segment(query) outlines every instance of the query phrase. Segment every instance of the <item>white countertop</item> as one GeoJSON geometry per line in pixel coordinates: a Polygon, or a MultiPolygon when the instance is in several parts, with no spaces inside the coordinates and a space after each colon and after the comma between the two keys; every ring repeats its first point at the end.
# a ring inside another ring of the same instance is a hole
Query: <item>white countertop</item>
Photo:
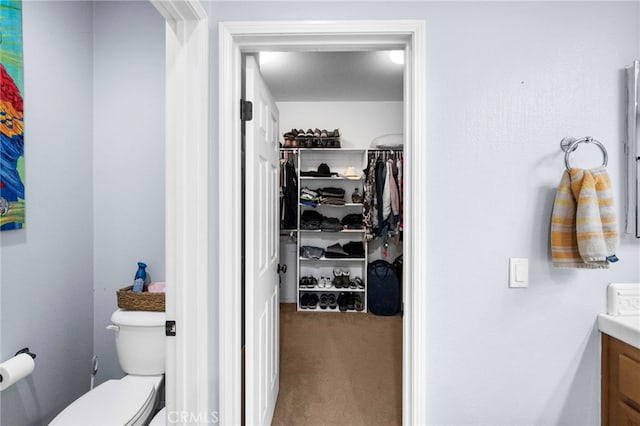
{"type": "Polygon", "coordinates": [[[640,315],[616,316],[605,314],[598,314],[598,327],[601,332],[624,342],[636,348],[640,349],[640,315]]]}

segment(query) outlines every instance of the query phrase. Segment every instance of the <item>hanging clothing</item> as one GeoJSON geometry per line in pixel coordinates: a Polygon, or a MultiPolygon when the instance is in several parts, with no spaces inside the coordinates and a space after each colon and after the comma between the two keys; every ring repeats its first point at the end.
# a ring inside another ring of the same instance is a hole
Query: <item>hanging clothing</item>
{"type": "Polygon", "coordinates": [[[398,216],[400,212],[399,201],[400,203],[398,187],[396,182],[397,176],[397,167],[396,170],[396,175],[394,178],[394,169],[395,165],[393,160],[389,159],[387,163],[388,171],[389,173],[388,178],[390,190],[390,204],[391,212],[394,216],[398,216]]]}
{"type": "Polygon", "coordinates": [[[384,220],[384,188],[386,177],[386,168],[385,164],[379,156],[376,161],[375,181],[377,201],[378,219],[378,230],[382,229],[380,228],[384,220]]]}
{"type": "Polygon", "coordinates": [[[378,237],[397,237],[401,228],[403,209],[403,175],[402,152],[377,151],[369,153],[368,168],[364,170],[365,174],[363,218],[363,224],[365,228],[365,236],[368,241],[378,237]]]}
{"type": "Polygon", "coordinates": [[[403,228],[403,213],[404,201],[404,197],[403,166],[403,158],[401,154],[397,161],[398,176],[399,196],[400,203],[399,222],[399,229],[402,230],[403,228]]]}
{"type": "Polygon", "coordinates": [[[296,169],[295,165],[297,161],[294,154],[287,152],[283,152],[284,157],[281,161],[281,186],[280,190],[281,202],[281,229],[292,229],[297,228],[298,221],[297,214],[298,181],[296,169]]]}
{"type": "Polygon", "coordinates": [[[374,231],[377,227],[378,223],[377,206],[375,187],[375,179],[376,159],[372,156],[369,160],[369,164],[365,172],[366,177],[364,190],[363,213],[363,224],[366,230],[365,235],[367,242],[375,237],[374,231]]]}
{"type": "Polygon", "coordinates": [[[388,163],[385,163],[386,176],[384,185],[383,190],[382,216],[384,221],[392,213],[391,204],[391,181],[392,177],[390,168],[388,163]]]}

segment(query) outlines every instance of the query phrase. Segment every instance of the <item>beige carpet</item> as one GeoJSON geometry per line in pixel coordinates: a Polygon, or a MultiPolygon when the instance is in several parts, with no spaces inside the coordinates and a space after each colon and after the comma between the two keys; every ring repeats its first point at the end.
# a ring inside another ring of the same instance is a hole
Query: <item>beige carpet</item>
{"type": "Polygon", "coordinates": [[[400,316],[386,317],[357,313],[320,313],[296,312],[295,304],[282,304],[280,311],[281,336],[280,341],[280,390],[272,425],[400,425],[402,406],[402,320],[400,316]]]}

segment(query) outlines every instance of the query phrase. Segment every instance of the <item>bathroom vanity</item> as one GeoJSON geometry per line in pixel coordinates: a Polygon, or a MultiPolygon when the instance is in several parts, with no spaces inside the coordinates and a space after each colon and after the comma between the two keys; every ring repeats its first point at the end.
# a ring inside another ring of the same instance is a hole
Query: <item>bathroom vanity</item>
{"type": "Polygon", "coordinates": [[[601,369],[602,375],[601,402],[602,400],[601,421],[602,426],[633,425],[640,425],[640,284],[610,284],[608,288],[608,305],[607,314],[599,314],[598,319],[598,327],[602,334],[601,369]]]}

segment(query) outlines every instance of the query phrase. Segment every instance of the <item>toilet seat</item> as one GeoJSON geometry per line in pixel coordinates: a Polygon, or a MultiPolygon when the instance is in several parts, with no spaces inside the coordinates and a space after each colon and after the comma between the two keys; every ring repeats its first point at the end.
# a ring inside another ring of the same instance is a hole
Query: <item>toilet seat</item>
{"type": "MultiPolygon", "coordinates": [[[[145,413],[149,413],[155,403],[156,389],[155,380],[125,380],[109,380],[77,399],[57,416],[50,424],[64,426],[80,425],[85,426],[89,424],[93,426],[135,425],[145,413]]],[[[152,379],[156,377],[147,377],[152,379]]]]}

